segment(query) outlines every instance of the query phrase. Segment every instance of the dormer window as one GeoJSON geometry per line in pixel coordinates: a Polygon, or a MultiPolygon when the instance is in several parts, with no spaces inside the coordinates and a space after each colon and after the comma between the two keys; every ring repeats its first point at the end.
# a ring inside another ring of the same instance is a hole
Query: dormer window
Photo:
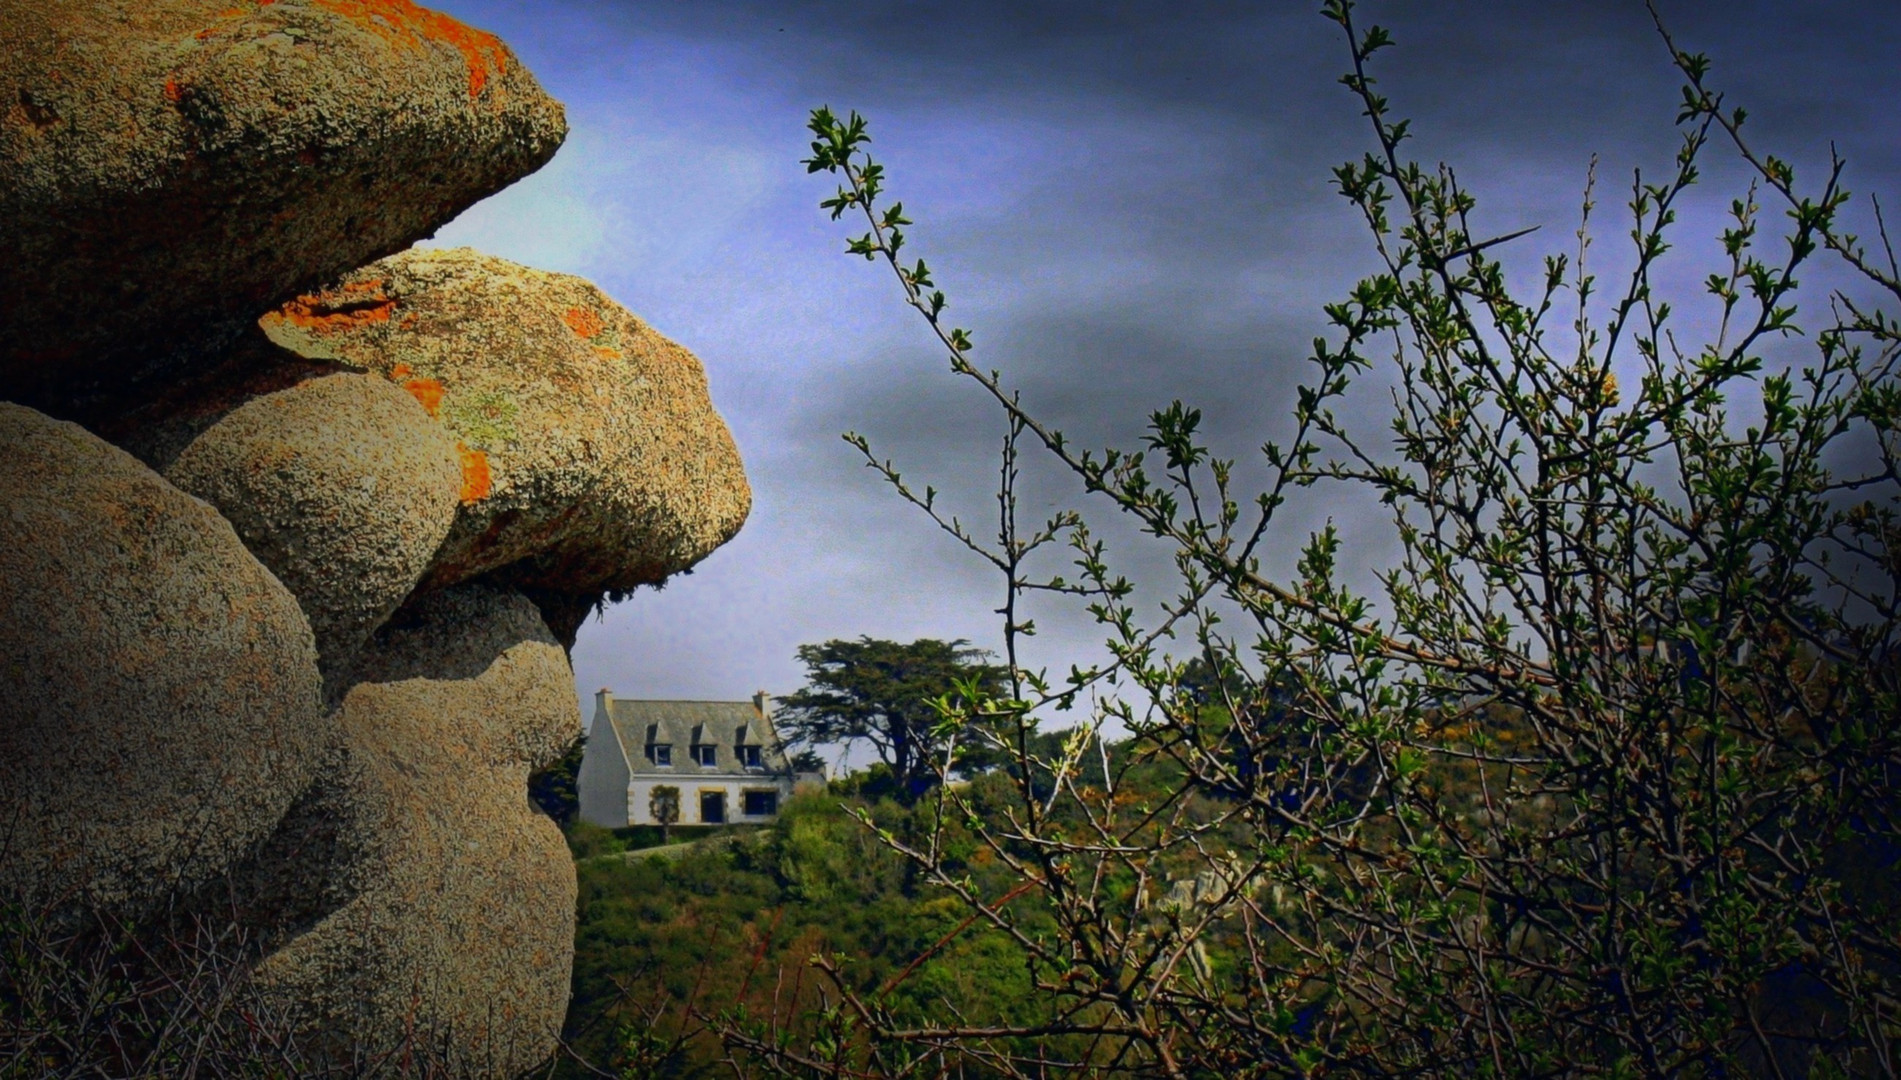
{"type": "Polygon", "coordinates": [[[701,767],[715,767],[717,763],[716,747],[712,745],[696,745],[691,748],[695,760],[701,767]]]}
{"type": "Polygon", "coordinates": [[[736,747],[737,756],[746,769],[763,769],[762,748],[757,745],[743,745],[736,747]]]}
{"type": "Polygon", "coordinates": [[[671,744],[653,744],[648,747],[649,757],[653,764],[658,767],[672,767],[671,744]]]}

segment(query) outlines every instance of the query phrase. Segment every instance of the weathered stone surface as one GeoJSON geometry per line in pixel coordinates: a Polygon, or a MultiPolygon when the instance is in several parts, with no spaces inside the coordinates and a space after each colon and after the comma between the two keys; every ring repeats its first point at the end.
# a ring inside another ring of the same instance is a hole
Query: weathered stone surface
{"type": "Polygon", "coordinates": [[[319,782],[237,880],[238,910],[262,913],[269,951],[256,969],[256,983],[295,1023],[307,1048],[337,1059],[357,1048],[389,1049],[410,1038],[445,1053],[465,1071],[511,1077],[551,1054],[567,1003],[574,928],[575,879],[571,858],[555,825],[528,805],[524,788],[530,768],[553,759],[579,734],[579,709],[567,660],[527,600],[511,591],[471,585],[431,595],[398,615],[363,652],[360,676],[341,706],[343,740],[319,782]]]}
{"type": "Polygon", "coordinates": [[[464,450],[462,506],[424,586],[440,587],[506,567],[506,579],[526,589],[579,597],[656,582],[699,561],[736,533],[750,508],[750,492],[730,432],[712,405],[700,362],[580,278],[530,269],[466,249],[408,251],[355,271],[319,293],[303,296],[259,321],[267,337],[308,361],[331,360],[366,369],[402,383],[461,440],[464,450]],[[375,310],[374,320],[351,314],[375,310]]]}
{"type": "MultiPolygon", "coordinates": [[[[428,235],[465,207],[545,163],[566,135],[563,114],[500,40],[404,0],[0,0],[0,397],[80,414],[98,397],[137,392],[125,383],[189,369],[206,351],[220,349],[262,311],[299,292],[428,235]]],[[[373,303],[332,314],[339,320],[373,322],[380,313],[373,303]]]]}
{"type": "Polygon", "coordinates": [[[462,477],[455,440],[408,394],[384,378],[338,372],[247,400],[198,434],[165,468],[164,475],[176,486],[211,503],[231,522],[249,550],[296,596],[311,624],[326,674],[336,672],[403,601],[419,581],[454,519],[462,477]]]}
{"type": "Polygon", "coordinates": [[[457,725],[475,725],[495,767],[514,770],[523,798],[528,774],[559,759],[582,733],[579,705],[567,656],[557,648],[536,607],[514,590],[473,583],[425,595],[404,609],[357,661],[349,675],[358,688],[421,679],[455,682],[456,688],[436,691],[457,725]]]}
{"type": "Polygon", "coordinates": [[[33,904],[79,903],[126,915],[213,876],[267,835],[310,780],[336,729],[322,713],[316,654],[308,625],[294,600],[212,509],[172,487],[139,462],[81,429],[16,405],[0,404],[0,824],[5,831],[0,888],[33,904]]]}

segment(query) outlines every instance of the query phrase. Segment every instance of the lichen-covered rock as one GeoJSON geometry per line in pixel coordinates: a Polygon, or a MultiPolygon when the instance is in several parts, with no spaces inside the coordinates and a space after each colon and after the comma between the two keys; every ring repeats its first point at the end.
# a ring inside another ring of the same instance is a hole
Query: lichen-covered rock
{"type": "Polygon", "coordinates": [[[336,729],[322,712],[317,659],[310,630],[294,599],[243,546],[229,525],[205,504],[177,490],[136,460],[83,430],[16,405],[0,404],[0,832],[0,890],[33,905],[81,905],[129,915],[212,877],[266,836],[309,782],[336,729]]]}
{"type": "Polygon", "coordinates": [[[466,249],[408,251],[360,269],[320,292],[301,297],[259,321],[267,337],[304,359],[345,362],[400,382],[454,433],[465,449],[462,506],[424,586],[440,587],[503,568],[509,581],[525,589],[582,597],[657,582],[703,559],[738,530],[750,508],[750,493],[731,434],[711,403],[700,362],[580,278],[529,269],[466,249]],[[351,314],[374,310],[375,320],[351,314]]]}
{"type": "Polygon", "coordinates": [[[269,951],[255,969],[255,985],[297,1028],[302,1047],[341,1063],[359,1049],[390,1050],[411,1039],[445,1054],[465,1071],[512,1077],[551,1054],[567,1004],[574,928],[575,878],[571,858],[556,826],[528,804],[524,789],[529,768],[552,760],[579,735],[579,709],[567,660],[528,600],[510,591],[471,585],[426,597],[377,634],[341,707],[342,743],[317,784],[252,862],[236,876],[236,911],[250,912],[269,951]]]}
{"type": "MultiPolygon", "coordinates": [[[[311,286],[427,236],[468,205],[541,166],[565,137],[564,115],[500,40],[406,0],[0,0],[0,397],[82,415],[94,399],[136,393],[125,384],[178,373],[229,341],[262,311],[311,286]]],[[[381,315],[373,302],[332,313],[339,320],[368,323],[381,315]]]]}
{"type": "Polygon", "coordinates": [[[163,475],[177,487],[212,504],[231,522],[249,550],[296,596],[311,624],[326,674],[338,671],[416,586],[454,519],[462,475],[455,441],[413,397],[387,380],[364,374],[337,372],[246,400],[198,434],[166,467],[163,475]]]}

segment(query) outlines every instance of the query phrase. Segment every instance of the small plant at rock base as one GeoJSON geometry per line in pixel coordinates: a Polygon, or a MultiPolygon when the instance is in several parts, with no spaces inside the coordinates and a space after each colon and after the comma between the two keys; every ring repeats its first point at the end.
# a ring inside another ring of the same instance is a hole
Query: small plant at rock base
{"type": "Polygon", "coordinates": [[[181,910],[135,923],[71,907],[38,907],[0,898],[0,1078],[113,1077],[129,1080],[169,1080],[180,1077],[227,1077],[248,1080],[430,1080],[437,1077],[493,1075],[492,1060],[473,1058],[451,1038],[432,1039],[413,1032],[382,1045],[314,1046],[281,1001],[252,982],[259,955],[255,940],[229,920],[181,910]]]}
{"type": "Polygon", "coordinates": [[[1710,87],[1710,64],[1659,32],[1684,80],[1678,154],[1660,177],[1634,176],[1627,201],[1636,266],[1612,294],[1587,269],[1596,186],[1588,181],[1575,250],[1544,257],[1531,296],[1514,293],[1502,260],[1526,235],[1476,233],[1476,201],[1449,167],[1425,168],[1404,156],[1409,132],[1369,73],[1392,36],[1356,26],[1348,0],[1323,8],[1348,41],[1346,86],[1371,124],[1372,150],[1333,176],[1368,228],[1382,268],[1333,306],[1293,402],[1293,436],[1262,447],[1267,483],[1248,493],[1202,440],[1200,412],[1178,402],[1154,413],[1140,449],[1083,451],[1025,408],[999,372],[982,369],[925,261],[901,256],[910,220],[885,194],[864,118],[816,110],[809,170],[842,178],[824,209],[866,221],[846,251],[887,265],[960,374],[998,407],[1005,421],[995,539],[979,539],[853,434],[867,466],[1003,577],[1004,692],[945,707],[946,730],[992,730],[1014,758],[1012,803],[982,808],[951,784],[932,789],[936,827],[915,838],[880,835],[976,924],[1008,941],[1037,989],[1039,1016],[1019,1023],[900,1015],[831,965],[830,1043],[805,1047],[736,1025],[727,1034],[763,1070],[792,1075],[1462,1075],[1894,1075],[1901,1024],[1901,667],[1896,666],[1901,325],[1881,306],[1901,299],[1901,274],[1883,227],[1874,247],[1848,231],[1840,160],[1811,188],[1744,138],[1745,115],[1710,87]],[[1756,174],[1720,237],[1720,267],[1705,283],[1715,332],[1690,344],[1652,281],[1706,156],[1724,143],[1756,174]],[[1079,510],[1024,525],[1015,492],[1025,446],[1171,550],[1180,582],[1158,618],[1146,621],[1079,510]],[[1340,569],[1349,540],[1331,526],[1310,537],[1290,575],[1262,564],[1282,508],[1329,491],[1377,503],[1399,555],[1364,596],[1340,569]],[[1029,602],[1078,601],[1108,630],[1110,661],[1054,678],[1018,662],[1029,602]],[[966,836],[1017,882],[1001,895],[981,891],[945,844],[966,836]],[[1087,699],[1093,714],[1051,753],[1035,750],[1033,719],[1087,699]],[[1797,278],[1828,258],[1854,280],[1821,304],[1802,300],[1797,278]],[[1163,765],[1180,777],[1165,797],[1131,797],[1130,770],[1163,765]],[[1369,380],[1394,408],[1384,425],[1360,424],[1369,380]],[[1765,244],[1764,202],[1787,219],[1782,245],[1765,244]],[[1076,569],[1066,577],[1040,569],[1065,544],[1076,569]]]}

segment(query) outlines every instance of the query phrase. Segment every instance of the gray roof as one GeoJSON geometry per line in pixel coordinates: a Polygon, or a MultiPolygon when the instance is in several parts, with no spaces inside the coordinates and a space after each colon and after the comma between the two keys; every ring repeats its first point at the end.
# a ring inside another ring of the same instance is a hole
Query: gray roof
{"type": "Polygon", "coordinates": [[[676,777],[790,775],[791,767],[769,718],[748,702],[630,700],[609,698],[606,703],[609,719],[634,773],[662,773],[676,777]],[[760,746],[763,770],[745,768],[736,750],[737,745],[760,746]],[[656,767],[647,754],[654,744],[671,745],[672,767],[656,767]],[[700,766],[689,749],[697,744],[715,747],[716,765],[700,766]]]}

